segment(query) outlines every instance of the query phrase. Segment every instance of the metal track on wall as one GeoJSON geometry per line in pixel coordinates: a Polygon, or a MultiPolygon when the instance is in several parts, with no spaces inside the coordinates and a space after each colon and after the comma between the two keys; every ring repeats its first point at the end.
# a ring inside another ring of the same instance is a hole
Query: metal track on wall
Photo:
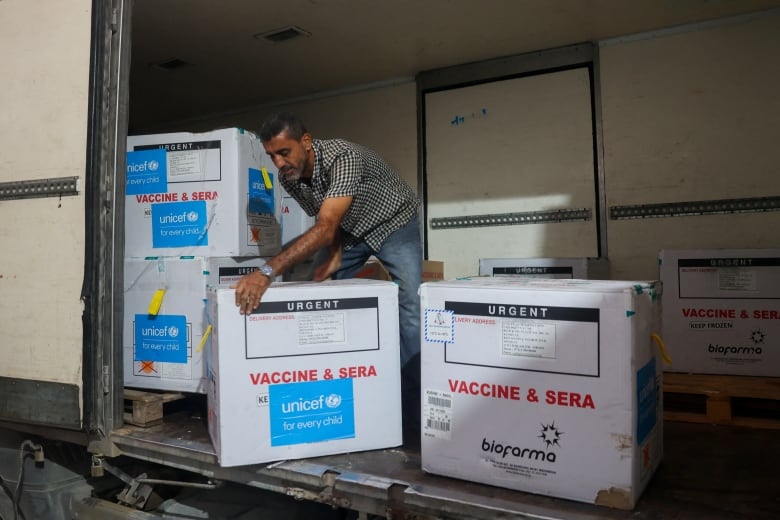
{"type": "Polygon", "coordinates": [[[79,177],[62,177],[60,178],[54,178],[18,181],[6,182],[0,183],[0,200],[9,200],[34,198],[78,195],[78,185],[79,177]]]}
{"type": "Polygon", "coordinates": [[[612,206],[609,211],[610,219],[616,220],[686,216],[719,214],[761,212],[776,211],[780,210],[780,195],[771,197],[765,197],[696,201],[618,206],[612,206]]]}
{"type": "Polygon", "coordinates": [[[539,211],[516,213],[490,214],[433,218],[430,220],[432,229],[445,229],[509,225],[551,223],[570,221],[585,221],[591,219],[591,210],[587,208],[573,208],[557,210],[539,211]]]}

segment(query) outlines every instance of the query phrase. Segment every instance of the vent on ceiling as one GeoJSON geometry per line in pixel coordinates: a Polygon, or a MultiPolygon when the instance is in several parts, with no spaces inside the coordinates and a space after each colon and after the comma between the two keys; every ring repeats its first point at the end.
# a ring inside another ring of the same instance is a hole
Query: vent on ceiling
{"type": "Polygon", "coordinates": [[[152,67],[155,68],[168,71],[172,71],[176,70],[192,65],[192,64],[177,58],[171,58],[152,64],[152,67]]]}
{"type": "Polygon", "coordinates": [[[303,36],[308,37],[312,35],[310,33],[296,26],[288,26],[286,27],[280,28],[261,33],[255,34],[253,38],[264,40],[273,43],[278,43],[287,41],[298,38],[303,36]]]}

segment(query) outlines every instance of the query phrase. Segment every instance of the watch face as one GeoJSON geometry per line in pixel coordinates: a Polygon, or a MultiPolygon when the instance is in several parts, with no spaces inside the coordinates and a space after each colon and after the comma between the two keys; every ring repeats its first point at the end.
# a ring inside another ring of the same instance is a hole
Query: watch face
{"type": "Polygon", "coordinates": [[[259,268],[259,271],[263,274],[269,277],[273,277],[273,269],[270,265],[266,264],[265,264],[259,268]]]}

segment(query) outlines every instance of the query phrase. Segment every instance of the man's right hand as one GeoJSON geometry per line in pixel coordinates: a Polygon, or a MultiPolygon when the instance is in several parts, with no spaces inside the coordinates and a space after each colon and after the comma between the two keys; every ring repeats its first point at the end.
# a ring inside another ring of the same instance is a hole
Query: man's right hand
{"type": "Polygon", "coordinates": [[[235,289],[235,302],[242,315],[249,314],[258,307],[263,295],[270,285],[272,281],[266,276],[256,271],[243,276],[234,287],[235,289]]]}

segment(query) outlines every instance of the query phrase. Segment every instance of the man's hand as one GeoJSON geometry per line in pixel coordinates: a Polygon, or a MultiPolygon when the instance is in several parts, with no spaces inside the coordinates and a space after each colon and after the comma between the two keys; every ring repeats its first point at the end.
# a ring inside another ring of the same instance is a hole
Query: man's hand
{"type": "Polygon", "coordinates": [[[242,315],[246,315],[250,313],[259,306],[262,296],[270,285],[272,281],[266,276],[256,271],[243,276],[235,286],[230,286],[235,288],[235,302],[242,315]]]}

